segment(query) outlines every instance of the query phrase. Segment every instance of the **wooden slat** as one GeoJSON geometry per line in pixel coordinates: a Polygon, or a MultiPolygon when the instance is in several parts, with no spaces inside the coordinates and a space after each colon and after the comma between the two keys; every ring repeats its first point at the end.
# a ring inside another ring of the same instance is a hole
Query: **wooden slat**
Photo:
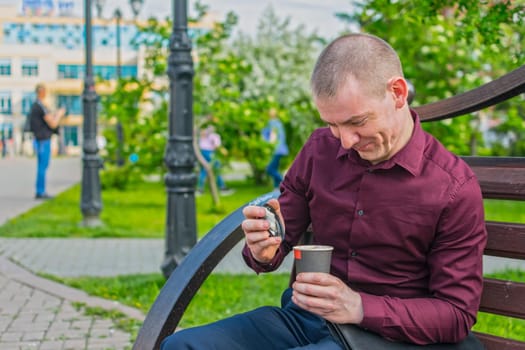
{"type": "Polygon", "coordinates": [[[474,166],[472,169],[476,175],[480,184],[484,198],[499,199],[521,200],[525,200],[525,169],[521,169],[505,167],[482,167],[474,166]]]}
{"type": "Polygon", "coordinates": [[[488,239],[486,248],[484,253],[487,255],[525,260],[525,224],[501,222],[487,221],[486,226],[488,234],[488,239]]]}
{"type": "Polygon", "coordinates": [[[515,70],[497,79],[472,90],[454,96],[446,99],[414,108],[419,115],[422,121],[432,121],[445,119],[454,117],[477,111],[513,97],[525,92],[525,64],[515,70]]]}
{"type": "MultiPolygon", "coordinates": [[[[232,213],[215,226],[208,234],[195,245],[181,263],[172,273],[155,300],[146,317],[133,346],[133,350],[158,350],[163,339],[174,332],[192,298],[205,280],[222,259],[244,236],[240,225],[244,217],[242,213],[244,206],[232,213]]],[[[275,191],[264,195],[249,203],[259,205],[264,203],[271,198],[277,198],[279,192],[275,191]]]]}
{"type": "Polygon", "coordinates": [[[480,311],[519,318],[525,319],[525,283],[506,281],[488,278],[484,278],[482,299],[481,300],[480,311]]]}
{"type": "Polygon", "coordinates": [[[482,341],[485,346],[486,350],[525,350],[525,342],[518,341],[486,334],[477,332],[474,332],[478,339],[482,341]]]}
{"type": "Polygon", "coordinates": [[[461,157],[470,167],[488,167],[509,168],[513,168],[525,170],[525,157],[495,157],[473,156],[463,156],[461,157]]]}

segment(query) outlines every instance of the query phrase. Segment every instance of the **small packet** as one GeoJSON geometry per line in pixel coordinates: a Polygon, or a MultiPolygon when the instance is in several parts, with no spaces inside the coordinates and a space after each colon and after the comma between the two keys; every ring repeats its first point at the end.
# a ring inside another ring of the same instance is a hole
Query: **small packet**
{"type": "Polygon", "coordinates": [[[265,208],[266,212],[264,218],[265,219],[270,223],[270,226],[268,230],[270,234],[270,236],[276,236],[280,237],[284,240],[284,228],[281,221],[274,208],[267,204],[265,204],[261,207],[265,208]]]}

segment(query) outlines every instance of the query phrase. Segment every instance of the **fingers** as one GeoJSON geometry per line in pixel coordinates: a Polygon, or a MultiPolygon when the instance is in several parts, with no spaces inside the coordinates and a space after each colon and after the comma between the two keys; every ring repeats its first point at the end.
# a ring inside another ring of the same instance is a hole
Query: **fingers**
{"type": "Polygon", "coordinates": [[[298,291],[303,294],[309,295],[324,296],[329,296],[327,287],[333,286],[334,287],[340,287],[339,279],[336,277],[327,273],[314,272],[316,273],[301,273],[296,276],[296,279],[293,284],[293,289],[298,291]]]}
{"type": "Polygon", "coordinates": [[[264,219],[266,212],[265,208],[258,206],[248,206],[243,209],[243,213],[246,218],[243,222],[241,226],[245,234],[246,243],[255,259],[261,262],[266,262],[272,259],[281,243],[282,239],[276,236],[271,236],[268,230],[270,226],[270,223],[264,219]]]}
{"type": "Polygon", "coordinates": [[[243,215],[248,219],[259,219],[264,217],[265,215],[265,210],[263,207],[257,206],[246,206],[243,210],[243,215]]]}
{"type": "Polygon", "coordinates": [[[363,309],[360,295],[344,284],[341,280],[334,276],[323,273],[300,273],[293,284],[292,301],[297,305],[302,308],[318,315],[330,321],[337,323],[360,323],[363,318],[363,309]]]}

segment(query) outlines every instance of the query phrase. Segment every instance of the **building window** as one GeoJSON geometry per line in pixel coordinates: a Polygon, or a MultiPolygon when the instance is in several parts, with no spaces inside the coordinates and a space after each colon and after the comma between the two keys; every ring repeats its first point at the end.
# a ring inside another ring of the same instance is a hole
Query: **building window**
{"type": "Polygon", "coordinates": [[[84,66],[78,65],[66,65],[60,64],[62,65],[58,65],[58,77],[61,79],[83,79],[84,66]]]}
{"type": "Polygon", "coordinates": [[[93,74],[105,80],[115,79],[116,77],[116,67],[114,66],[103,66],[95,65],[93,68],[93,74]]]}
{"type": "Polygon", "coordinates": [[[38,60],[34,59],[23,59],[22,62],[22,75],[25,76],[38,76],[38,60]]]}
{"type": "Polygon", "coordinates": [[[21,102],[22,108],[22,114],[25,115],[29,114],[30,111],[33,103],[36,99],[36,93],[34,92],[24,92],[22,98],[22,104],[21,102]]]}
{"type": "Polygon", "coordinates": [[[122,77],[127,78],[134,77],[132,78],[137,78],[138,74],[137,70],[137,66],[126,65],[121,67],[122,77]]]}
{"type": "Polygon", "coordinates": [[[63,128],[64,138],[64,142],[66,146],[78,146],[79,144],[78,130],[78,126],[64,126],[63,128]]]}
{"type": "Polygon", "coordinates": [[[12,114],[11,103],[11,93],[9,92],[4,91],[0,91],[0,113],[3,114],[12,114]]]}
{"type": "Polygon", "coordinates": [[[77,95],[58,95],[58,107],[61,108],[65,108],[66,110],[66,114],[74,114],[78,115],[81,114],[82,108],[82,104],[81,97],[77,95]]]}
{"type": "Polygon", "coordinates": [[[11,74],[11,60],[9,59],[0,59],[0,76],[10,76],[11,74]]]}

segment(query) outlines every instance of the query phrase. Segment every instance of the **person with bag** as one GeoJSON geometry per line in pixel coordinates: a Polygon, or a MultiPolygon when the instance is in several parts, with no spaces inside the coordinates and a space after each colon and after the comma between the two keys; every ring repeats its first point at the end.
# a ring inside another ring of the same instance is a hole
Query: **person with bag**
{"type": "Polygon", "coordinates": [[[29,116],[31,132],[33,133],[33,143],[37,161],[37,169],[35,199],[48,199],[52,197],[46,191],[46,175],[51,156],[51,137],[54,133],[58,133],[58,128],[60,120],[65,114],[65,109],[61,108],[54,112],[51,112],[44,103],[46,95],[46,87],[42,84],[38,84],[35,89],[37,97],[30,110],[29,116]]]}
{"type": "Polygon", "coordinates": [[[275,271],[311,225],[314,244],[334,246],[330,273],[300,272],[281,298],[281,307],[267,306],[202,326],[178,331],[164,340],[161,349],[354,349],[428,349],[467,350],[482,349],[484,345],[469,331],[476,321],[482,290],[482,258],[487,239],[481,190],[473,172],[465,163],[422,129],[418,115],[410,109],[407,100],[409,90],[398,55],[390,45],[378,37],[362,33],[354,33],[337,38],[322,51],[310,78],[313,100],[326,127],[315,130],[296,157],[280,185],[280,197],[269,201],[284,227],[284,236],[269,234],[270,223],[265,218],[265,207],[245,206],[242,227],[245,235],[244,260],[257,273],[275,271]]]}

